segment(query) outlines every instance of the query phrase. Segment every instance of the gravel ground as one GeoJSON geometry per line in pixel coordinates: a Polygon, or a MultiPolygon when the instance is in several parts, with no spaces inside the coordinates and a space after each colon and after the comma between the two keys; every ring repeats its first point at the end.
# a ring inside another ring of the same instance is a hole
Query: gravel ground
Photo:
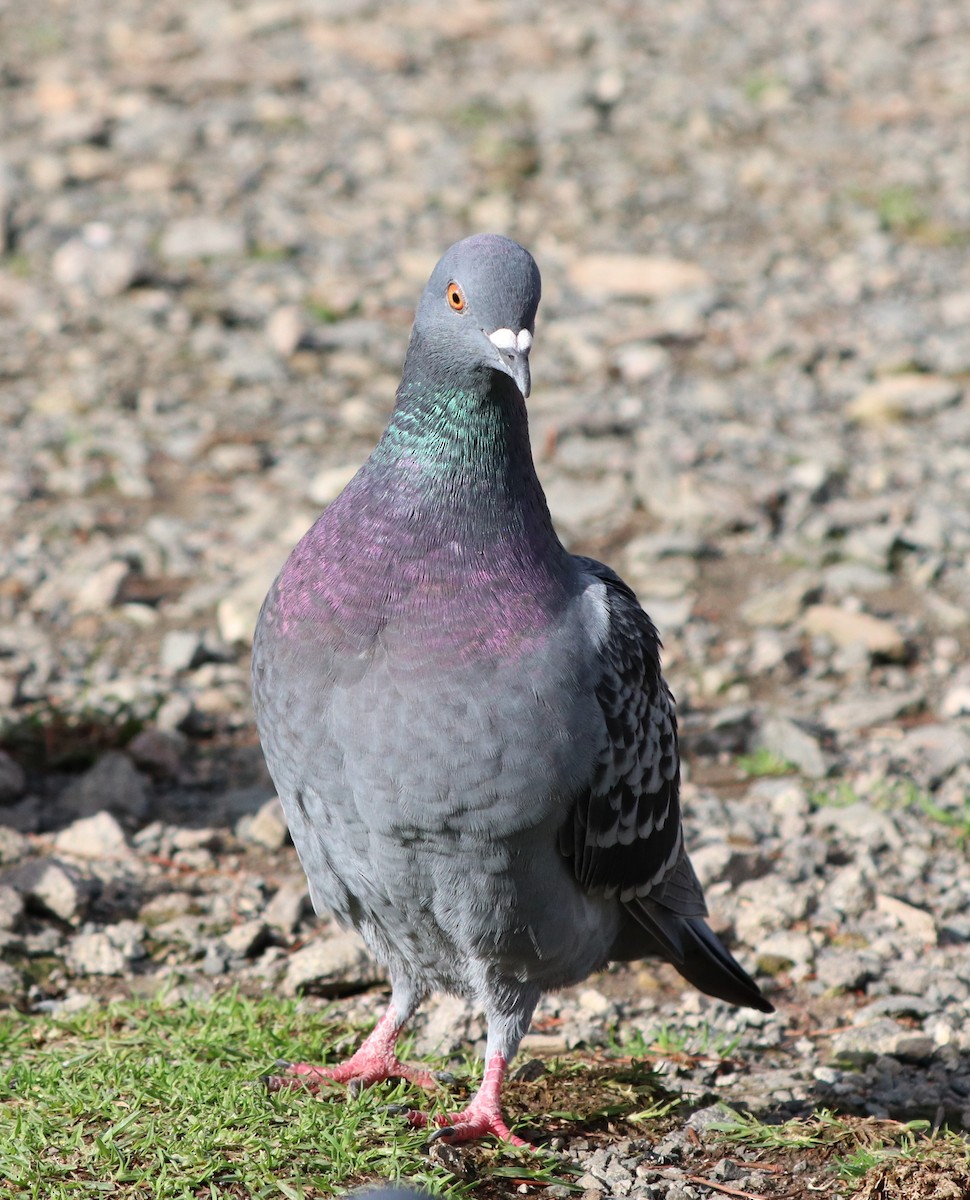
{"type": "MultiPolygon", "coordinates": [[[[617,969],[543,1003],[530,1053],[601,1044],[609,1027],[648,1033],[667,1022],[742,1040],[729,1054],[672,1055],[666,1076],[674,1090],[778,1119],[815,1107],[970,1127],[970,307],[970,11],[962,0],[764,3],[700,0],[658,6],[487,0],[371,5],[354,0],[38,1],[0,6],[0,703],[0,993],[24,1009],[56,1010],[98,996],[239,985],[340,997],[351,1020],[377,1011],[380,978],[353,938],[314,920],[255,742],[248,692],[248,642],[261,597],[289,548],[367,453],[389,412],[414,304],[432,263],[448,243],[480,228],[508,232],[535,252],[545,279],[530,406],[539,470],[564,539],[624,572],[661,629],[685,735],[689,843],[715,919],[779,1005],[777,1017],[738,1013],[681,989],[667,968],[617,969]]],[[[588,1194],[684,1199],[707,1191],[646,1167],[643,1147],[594,1151],[577,1145],[588,1194]]],[[[449,1051],[483,1033],[465,1007],[445,998],[429,1008],[419,1044],[449,1051]]],[[[769,1186],[723,1169],[742,1191],[769,1186]]]]}

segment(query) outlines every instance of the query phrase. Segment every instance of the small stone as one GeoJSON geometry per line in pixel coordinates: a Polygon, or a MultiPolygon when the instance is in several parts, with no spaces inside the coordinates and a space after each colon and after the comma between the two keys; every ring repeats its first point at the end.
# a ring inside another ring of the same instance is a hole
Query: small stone
{"type": "Polygon", "coordinates": [[[625,383],[632,385],[645,382],[655,377],[668,368],[670,364],[670,353],[663,347],[650,342],[628,344],[617,351],[615,362],[617,370],[625,383]]]}
{"type": "MultiPolygon", "coordinates": [[[[945,692],[940,705],[940,715],[945,718],[953,718],[961,716],[970,715],[970,684],[962,684],[953,687],[945,692]]],[[[0,779],[0,795],[2,795],[2,779],[0,779]]],[[[2,763],[0,763],[0,776],[2,776],[2,763]]]]}
{"type": "Polygon", "coordinates": [[[475,1016],[474,1008],[469,1001],[461,997],[444,994],[433,998],[427,1007],[424,1020],[415,1038],[415,1051],[419,1056],[436,1055],[448,1055],[457,1051],[468,1038],[475,1016]]]}
{"type": "Polygon", "coordinates": [[[823,778],[828,774],[829,764],[816,738],[793,721],[781,715],[777,714],[765,717],[759,725],[754,738],[754,745],[767,751],[782,761],[792,763],[806,778],[817,779],[823,778]]]}
{"type": "Polygon", "coordinates": [[[745,622],[754,627],[782,627],[792,624],[800,615],[808,596],[817,589],[817,583],[808,576],[796,575],[781,584],[759,591],[741,606],[740,615],[745,622]]]}
{"type": "Polygon", "coordinates": [[[900,757],[918,766],[931,787],[935,787],[970,759],[970,736],[956,724],[946,725],[922,725],[907,731],[897,752],[900,757]]]}
{"type": "Polygon", "coordinates": [[[175,629],[167,631],[162,640],[159,658],[160,665],[163,670],[174,673],[190,669],[199,662],[202,640],[200,634],[190,630],[175,629]]]}
{"type": "Polygon", "coordinates": [[[288,358],[297,350],[307,333],[307,325],[302,311],[296,305],[287,305],[273,311],[266,324],[266,337],[273,349],[283,358],[288,358]]]}
{"type": "Polygon", "coordinates": [[[288,841],[289,833],[281,805],[278,798],[274,796],[263,804],[255,814],[245,815],[238,820],[236,827],[236,835],[243,841],[274,851],[280,850],[288,841]]]}
{"type": "Polygon", "coordinates": [[[892,1018],[884,1017],[860,1027],[851,1027],[833,1036],[831,1045],[834,1059],[857,1065],[865,1065],[883,1055],[918,1061],[928,1059],[933,1053],[934,1043],[932,1038],[908,1028],[892,1018]]]}
{"type": "Polygon", "coordinates": [[[643,299],[656,299],[680,293],[709,287],[711,281],[706,271],[697,264],[672,258],[618,254],[597,254],[581,257],[572,263],[568,271],[570,282],[580,292],[597,296],[612,296],[643,299]]]}
{"type": "Polygon", "coordinates": [[[0,750],[0,805],[7,805],[19,800],[26,790],[27,783],[25,773],[22,768],[6,751],[0,750]]]}
{"type": "Polygon", "coordinates": [[[232,954],[243,957],[256,957],[266,945],[269,939],[269,929],[265,920],[253,919],[234,926],[221,936],[221,942],[232,954]]]}
{"type": "Polygon", "coordinates": [[[10,864],[18,862],[29,854],[30,842],[20,831],[6,824],[0,824],[0,864],[10,864]]]}
{"type": "Polygon", "coordinates": [[[131,859],[133,854],[123,830],[115,817],[108,811],[102,810],[89,817],[80,818],[58,833],[53,841],[55,849],[68,856],[85,859],[131,859]]]}
{"type": "Polygon", "coordinates": [[[140,820],[147,814],[148,796],[145,782],[128,757],[120,752],[112,751],[102,756],[87,772],[68,786],[60,798],[61,807],[79,816],[90,816],[103,808],[119,816],[140,820]]]}
{"type": "Polygon", "coordinates": [[[873,979],[878,978],[882,966],[877,955],[864,952],[827,947],[818,953],[815,963],[815,976],[826,989],[836,989],[840,991],[858,991],[873,979]]]}
{"type": "Polygon", "coordinates": [[[8,884],[0,884],[0,930],[10,930],[15,929],[22,917],[25,909],[24,899],[18,890],[8,884]]]}
{"type": "Polygon", "coordinates": [[[806,611],[803,618],[804,629],[811,635],[823,635],[830,638],[837,646],[844,647],[861,644],[872,657],[903,662],[907,655],[906,643],[899,631],[888,621],[863,612],[856,612],[831,605],[820,604],[811,606],[806,611]]]}
{"type": "Polygon", "coordinates": [[[822,707],[822,723],[833,731],[848,732],[880,725],[919,710],[925,702],[925,693],[920,689],[911,689],[904,692],[876,695],[866,692],[822,707]]]}
{"type": "Polygon", "coordinates": [[[176,777],[180,769],[185,748],[185,740],[181,735],[154,727],[146,727],[139,732],[126,747],[126,751],[137,766],[145,769],[157,777],[176,777]]]}
{"type": "Polygon", "coordinates": [[[27,861],[9,880],[24,896],[28,903],[64,921],[72,921],[81,916],[86,909],[95,888],[94,881],[82,875],[76,868],[52,858],[27,861]]]}
{"type": "Polygon", "coordinates": [[[242,225],[235,221],[206,216],[196,216],[177,219],[170,223],[164,231],[159,247],[161,258],[171,261],[180,261],[242,256],[246,249],[246,236],[242,225]]]}
{"type": "Polygon", "coordinates": [[[593,988],[584,988],[579,994],[577,998],[578,1005],[583,1012],[595,1016],[601,1016],[609,1012],[612,1007],[610,1000],[598,990],[593,988]]]}
{"type": "Polygon", "coordinates": [[[889,895],[878,893],[875,898],[876,911],[891,918],[910,935],[924,944],[933,945],[937,943],[937,929],[935,920],[931,913],[889,895]]]}
{"type": "Polygon", "coordinates": [[[783,971],[791,974],[792,978],[796,981],[806,976],[814,965],[815,947],[807,934],[788,931],[779,931],[763,939],[758,945],[757,964],[759,970],[771,976],[776,975],[783,971]]]}
{"type": "Polygon", "coordinates": [[[686,1127],[693,1130],[700,1135],[703,1141],[709,1136],[717,1136],[717,1127],[735,1121],[740,1121],[739,1115],[727,1106],[722,1104],[713,1104],[697,1110],[686,1120],[686,1127]]]}
{"type": "Polygon", "coordinates": [[[80,933],[69,943],[65,956],[68,967],[75,975],[90,976],[115,976],[124,974],[129,962],[121,949],[114,945],[105,932],[80,933]]]}
{"type": "Polygon", "coordinates": [[[310,906],[305,880],[301,876],[292,882],[281,885],[264,910],[264,918],[268,925],[290,935],[296,930],[310,906]]]}
{"type": "Polygon", "coordinates": [[[356,473],[358,466],[353,464],[342,466],[325,468],[317,473],[311,480],[307,489],[307,496],[315,504],[322,506],[328,505],[340,494],[356,473]]]}
{"type": "Polygon", "coordinates": [[[216,617],[219,634],[225,644],[231,646],[240,643],[247,645],[251,643],[256,622],[264,599],[282,562],[278,554],[261,557],[259,564],[248,573],[239,578],[217,605],[216,617]]]}
{"type": "Polygon", "coordinates": [[[95,222],[85,226],[82,236],[72,238],[58,248],[51,260],[52,275],[72,304],[85,305],[96,299],[105,299],[120,295],[131,287],[141,270],[140,256],[133,247],[118,241],[113,230],[102,222],[95,222]]]}
{"type": "Polygon", "coordinates": [[[338,930],[321,936],[291,956],[282,985],[285,992],[290,995],[306,991],[316,994],[335,996],[380,982],[386,978],[384,970],[371,959],[362,941],[355,932],[338,930]]]}
{"type": "Polygon", "coordinates": [[[877,425],[888,424],[905,419],[916,419],[930,416],[958,402],[963,392],[959,384],[943,377],[917,373],[906,373],[885,377],[868,386],[851,401],[846,410],[848,418],[861,424],[877,425]]]}
{"type": "Polygon", "coordinates": [[[728,1182],[740,1179],[744,1176],[745,1172],[739,1164],[728,1158],[724,1158],[717,1162],[711,1170],[712,1177],[718,1180],[728,1182]]]}
{"type": "Polygon", "coordinates": [[[114,604],[119,594],[122,584],[130,573],[130,567],[127,562],[112,560],[94,571],[81,585],[70,601],[72,611],[79,614],[89,612],[102,613],[114,604]]]}
{"type": "Polygon", "coordinates": [[[576,480],[561,476],[552,478],[546,486],[546,496],[555,524],[565,538],[589,536],[596,529],[605,530],[616,527],[631,509],[631,499],[629,489],[624,480],[610,474],[595,481],[585,480],[580,487],[576,480]]]}

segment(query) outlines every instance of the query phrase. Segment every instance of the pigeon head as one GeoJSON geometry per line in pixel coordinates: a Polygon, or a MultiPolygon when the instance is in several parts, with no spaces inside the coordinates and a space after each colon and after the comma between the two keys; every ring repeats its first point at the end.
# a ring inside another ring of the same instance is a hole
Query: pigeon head
{"type": "Polygon", "coordinates": [[[529,357],[541,287],[538,266],[525,248],[503,236],[482,234],[467,238],[450,247],[435,267],[419,303],[414,324],[414,336],[422,341],[424,353],[450,365],[450,373],[478,374],[483,371],[500,372],[510,377],[524,398],[530,393],[529,357]]]}

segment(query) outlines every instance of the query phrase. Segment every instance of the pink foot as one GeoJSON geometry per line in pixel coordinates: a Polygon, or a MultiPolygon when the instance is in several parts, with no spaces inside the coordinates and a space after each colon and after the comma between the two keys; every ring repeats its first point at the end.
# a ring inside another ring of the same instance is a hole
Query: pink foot
{"type": "Polygon", "coordinates": [[[347,1062],[329,1066],[319,1066],[304,1062],[284,1065],[279,1074],[264,1077],[267,1089],[274,1092],[286,1088],[304,1088],[316,1092],[322,1082],[346,1083],[354,1095],[365,1087],[390,1079],[403,1078],[423,1088],[433,1089],[437,1082],[429,1071],[403,1063],[395,1056],[394,1047],[400,1030],[395,1011],[390,1007],[371,1033],[347,1062]]]}
{"type": "MultiPolygon", "coordinates": [[[[432,1133],[429,1141],[442,1140],[451,1145],[474,1140],[490,1134],[512,1146],[535,1149],[530,1143],[512,1133],[503,1117],[499,1101],[501,1085],[506,1069],[506,1060],[497,1054],[488,1063],[481,1087],[464,1110],[456,1114],[448,1116],[442,1115],[435,1117],[435,1122],[441,1127],[432,1133]]],[[[409,1121],[418,1128],[425,1128],[429,1119],[424,1113],[408,1112],[409,1121]]]]}

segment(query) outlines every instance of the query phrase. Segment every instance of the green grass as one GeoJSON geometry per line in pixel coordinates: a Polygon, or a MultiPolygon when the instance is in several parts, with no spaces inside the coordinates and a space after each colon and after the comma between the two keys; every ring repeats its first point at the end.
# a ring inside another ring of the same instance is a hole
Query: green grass
{"type": "Polygon", "coordinates": [[[857,804],[866,804],[883,811],[909,810],[925,817],[930,821],[953,832],[960,844],[970,843],[970,795],[965,796],[959,805],[945,808],[936,802],[930,794],[909,779],[885,780],[865,796],[861,795],[846,781],[841,781],[835,785],[812,793],[810,801],[814,808],[848,807],[857,804]]]}
{"type": "MultiPolygon", "coordinates": [[[[117,1200],[317,1200],[372,1181],[401,1179],[437,1194],[490,1200],[509,1194],[508,1179],[540,1188],[556,1183],[573,1189],[575,1169],[556,1158],[487,1141],[459,1150],[457,1159],[429,1151],[428,1135],[386,1109],[397,1104],[445,1114],[461,1107],[480,1080],[480,1064],[467,1062],[455,1081],[431,1096],[405,1083],[382,1085],[353,1096],[343,1087],[268,1093],[260,1078],[281,1058],[326,1062],[344,1058],[362,1034],[289,998],[249,999],[232,992],[203,1002],[126,1002],[57,1017],[0,1015],[0,1200],[63,1200],[110,1195],[117,1200]]],[[[537,1079],[511,1081],[505,1089],[506,1115],[514,1129],[521,1114],[536,1117],[523,1132],[541,1141],[558,1131],[606,1136],[663,1119],[678,1103],[659,1088],[653,1072],[637,1064],[582,1061],[575,1056],[547,1062],[537,1079]]]]}
{"type": "Polygon", "coordinates": [[[771,1125],[749,1114],[742,1115],[725,1107],[725,1120],[713,1126],[725,1141],[772,1154],[812,1151],[828,1173],[842,1184],[836,1194],[847,1197],[860,1194],[885,1200],[905,1200],[918,1196],[970,1196],[970,1176],[970,1142],[966,1134],[935,1128],[927,1121],[896,1122],[844,1116],[823,1108],[809,1117],[771,1125]]]}
{"type": "Polygon", "coordinates": [[[781,776],[796,773],[797,769],[791,762],[777,755],[767,747],[761,747],[748,754],[742,755],[737,759],[737,765],[748,777],[768,777],[781,776]]]}
{"type": "Polygon", "coordinates": [[[640,1030],[616,1029],[610,1032],[607,1044],[612,1053],[621,1054],[637,1059],[647,1059],[659,1057],[726,1058],[732,1057],[742,1040],[740,1035],[729,1035],[705,1022],[697,1026],[675,1027],[665,1023],[646,1032],[640,1030]]]}
{"type": "Polygon", "coordinates": [[[406,1177],[436,1193],[463,1194],[465,1188],[425,1155],[426,1135],[382,1111],[387,1103],[423,1103],[407,1085],[375,1089],[354,1100],[340,1087],[318,1097],[295,1090],[270,1095],[257,1080],[282,1056],[334,1057],[347,1032],[291,1002],[272,999],[256,1002],[229,994],[208,1003],[131,1005],[89,1010],[59,1019],[9,1016],[0,1021],[0,1194],[4,1200],[49,1200],[101,1196],[165,1200],[232,1197],[297,1199],[327,1196],[369,1179],[406,1177]]]}

